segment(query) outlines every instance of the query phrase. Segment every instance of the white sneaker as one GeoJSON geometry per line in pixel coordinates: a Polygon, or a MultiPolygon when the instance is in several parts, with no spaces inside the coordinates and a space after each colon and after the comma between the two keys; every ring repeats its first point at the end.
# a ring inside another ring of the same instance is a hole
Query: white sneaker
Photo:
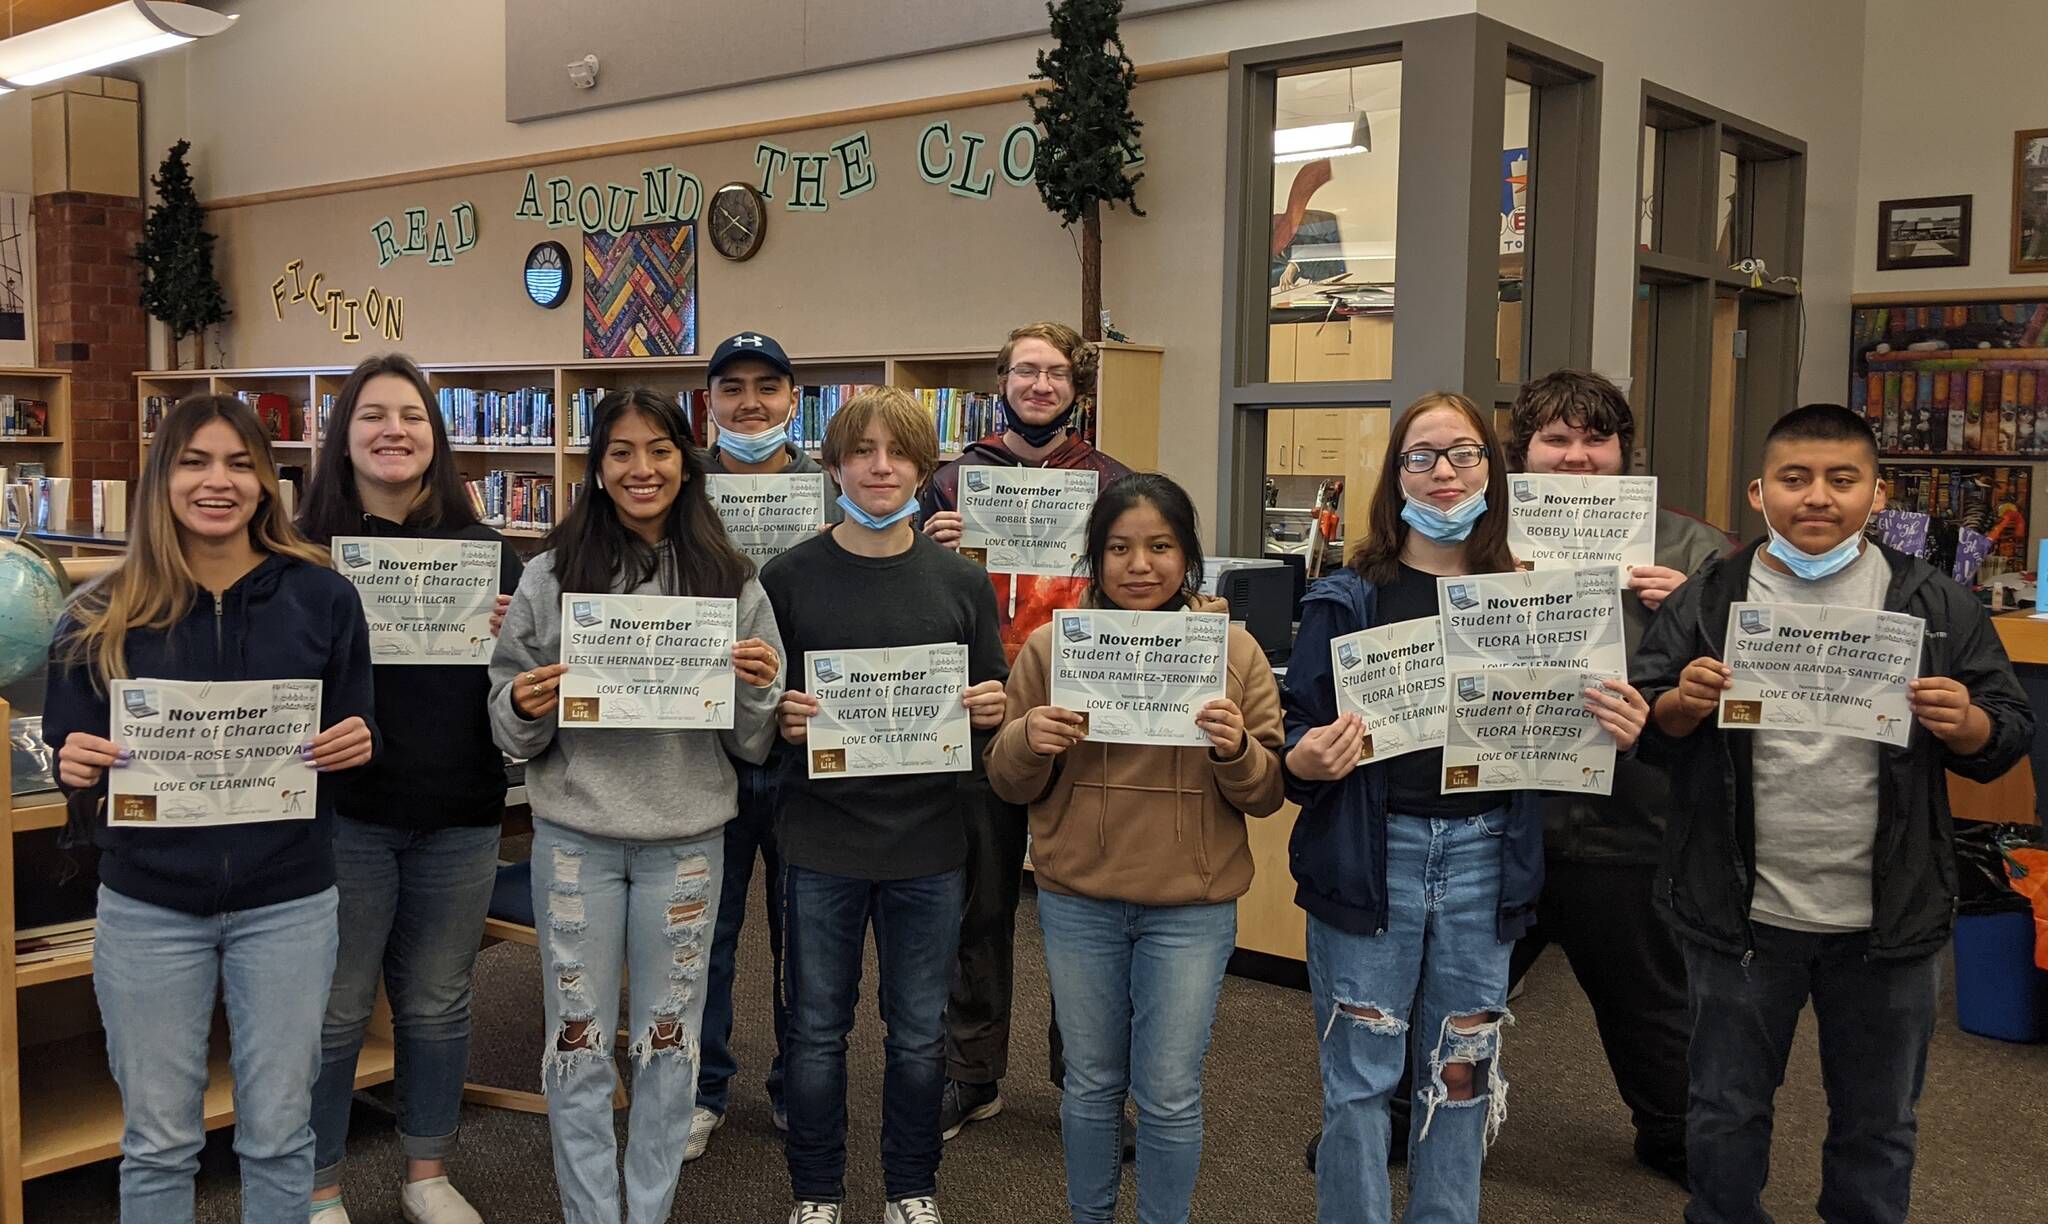
{"type": "Polygon", "coordinates": [[[883,1224],[943,1224],[934,1198],[930,1196],[920,1196],[892,1201],[886,1204],[883,1216],[883,1224]]]}
{"type": "Polygon", "coordinates": [[[696,1107],[693,1112],[688,1137],[682,1158],[685,1163],[693,1162],[705,1154],[713,1133],[723,1125],[724,1116],[705,1107],[696,1107]]]}
{"type": "Polygon", "coordinates": [[[482,1217],[450,1183],[447,1177],[443,1176],[405,1184],[400,1193],[401,1215],[406,1224],[482,1224],[482,1217]]]}
{"type": "Polygon", "coordinates": [[[786,1224],[840,1224],[841,1216],[841,1204],[803,1200],[799,1200],[793,1207],[786,1224]]]}
{"type": "Polygon", "coordinates": [[[340,1197],[329,1200],[318,1201],[313,1204],[309,1224],[352,1224],[340,1197]]]}

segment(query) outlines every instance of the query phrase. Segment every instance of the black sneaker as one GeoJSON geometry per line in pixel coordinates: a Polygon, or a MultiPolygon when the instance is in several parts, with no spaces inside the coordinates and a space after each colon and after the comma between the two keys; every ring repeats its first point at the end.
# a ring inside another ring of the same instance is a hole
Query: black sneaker
{"type": "Polygon", "coordinates": [[[948,1079],[944,1090],[941,1119],[942,1140],[952,1140],[967,1124],[993,1118],[1001,1112],[1003,1106],[998,1083],[974,1084],[948,1079]]]}
{"type": "Polygon", "coordinates": [[[1642,1165],[1673,1182],[1682,1189],[1689,1189],[1687,1159],[1682,1140],[1678,1142],[1660,1141],[1639,1133],[1634,1144],[1635,1157],[1642,1165]]]}
{"type": "Polygon", "coordinates": [[[1129,1115],[1125,1113],[1120,1120],[1121,1160],[1125,1163],[1135,1162],[1136,1150],[1136,1140],[1135,1125],[1129,1115]]]}

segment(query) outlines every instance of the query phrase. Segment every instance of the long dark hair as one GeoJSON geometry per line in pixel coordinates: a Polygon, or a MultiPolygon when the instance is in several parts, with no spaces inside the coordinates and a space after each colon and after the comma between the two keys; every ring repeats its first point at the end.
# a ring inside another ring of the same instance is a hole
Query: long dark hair
{"type": "Polygon", "coordinates": [[[1136,472],[1118,478],[1101,492],[1091,511],[1087,527],[1084,561],[1090,580],[1088,594],[1092,603],[1102,608],[1115,606],[1100,586],[1110,534],[1116,521],[1125,513],[1141,504],[1150,504],[1168,524],[1185,556],[1186,568],[1181,594],[1183,599],[1201,587],[1205,562],[1200,542],[1197,511],[1187,493],[1172,479],[1160,473],[1136,472]]]}
{"type": "Polygon", "coordinates": [[[359,531],[364,510],[356,482],[349,442],[350,427],[368,381],[386,375],[404,379],[419,395],[430,422],[433,452],[421,479],[421,487],[403,525],[414,528],[461,528],[478,522],[450,449],[442,417],[426,376],[410,358],[397,352],[366,359],[352,371],[339,393],[329,424],[325,427],[311,482],[299,515],[299,524],[308,537],[320,543],[359,531]]]}
{"type": "Polygon", "coordinates": [[[617,589],[632,590],[658,573],[660,555],[622,522],[613,499],[601,482],[603,457],[619,421],[629,413],[639,415],[678,446],[686,478],[667,514],[660,548],[672,553],[682,589],[669,593],[734,599],[754,572],[753,562],[733,547],[708,497],[704,459],[691,443],[688,421],[674,400],[646,387],[636,387],[607,393],[598,403],[587,455],[586,472],[575,505],[549,535],[544,545],[554,552],[554,573],[564,592],[608,593],[617,589]]]}
{"type": "Polygon", "coordinates": [[[1439,391],[1426,394],[1410,405],[1395,423],[1383,461],[1380,479],[1371,502],[1368,535],[1352,550],[1348,565],[1377,586],[1394,582],[1409,528],[1402,519],[1401,456],[1414,420],[1437,408],[1453,408],[1465,417],[1472,432],[1487,449],[1488,475],[1485,490],[1487,508],[1463,544],[1468,573],[1509,572],[1516,567],[1506,541],[1508,521],[1505,462],[1490,424],[1472,401],[1460,394],[1439,391]]]}

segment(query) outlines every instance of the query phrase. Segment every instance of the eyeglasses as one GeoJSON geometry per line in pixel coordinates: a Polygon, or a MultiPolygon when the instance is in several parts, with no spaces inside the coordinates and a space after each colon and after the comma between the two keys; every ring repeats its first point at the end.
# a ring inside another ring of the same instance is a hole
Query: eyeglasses
{"type": "Polygon", "coordinates": [[[1410,473],[1419,474],[1434,471],[1440,459],[1447,459],[1454,469],[1472,469],[1488,457],[1489,449],[1483,445],[1460,445],[1447,448],[1417,447],[1404,452],[1399,456],[1404,470],[1410,473]]]}
{"type": "Polygon", "coordinates": [[[1073,368],[1069,367],[1042,368],[1030,365],[1016,365],[1008,368],[1007,373],[1029,384],[1036,383],[1042,376],[1053,386],[1068,386],[1073,380],[1073,368]]]}

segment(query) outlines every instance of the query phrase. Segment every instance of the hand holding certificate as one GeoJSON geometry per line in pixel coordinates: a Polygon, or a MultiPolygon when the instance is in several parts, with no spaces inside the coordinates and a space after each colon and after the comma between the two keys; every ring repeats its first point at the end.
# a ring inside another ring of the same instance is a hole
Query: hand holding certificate
{"type": "Polygon", "coordinates": [[[784,699],[785,738],[806,744],[809,778],[969,771],[972,767],[971,713],[963,697],[968,691],[967,646],[943,644],[857,651],[808,651],[804,661],[805,692],[791,692],[784,699]]]}
{"type": "Polygon", "coordinates": [[[1520,474],[1509,476],[1509,549],[1516,559],[1538,570],[1609,565],[1620,567],[1624,580],[1631,565],[1654,565],[1657,480],[1653,477],[1520,474]]]}
{"type": "Polygon", "coordinates": [[[1752,730],[1793,730],[1849,736],[1902,747],[1910,735],[1912,715],[1909,686],[1918,674],[1925,625],[1920,618],[1898,613],[1820,605],[1737,603],[1730,606],[1725,655],[1729,676],[1719,701],[1718,727],[1752,730]]]}
{"type": "Polygon", "coordinates": [[[825,517],[825,478],[821,472],[756,475],[707,473],[706,490],[732,543],[738,550],[758,562],[765,562],[816,534],[825,517]]]}
{"type": "Polygon", "coordinates": [[[1030,468],[968,467],[960,471],[959,502],[962,523],[958,546],[962,555],[981,563],[992,573],[1072,576],[1082,555],[1088,518],[1098,494],[1099,474],[1091,470],[1030,468]]]}
{"type": "Polygon", "coordinates": [[[304,747],[315,740],[323,684],[317,680],[190,682],[145,679],[110,683],[113,741],[125,750],[125,766],[109,771],[108,820],[112,827],[179,828],[313,818],[318,774],[304,747]]]}
{"type": "Polygon", "coordinates": [[[1099,742],[1187,746],[1211,745],[1211,736],[1198,723],[1206,706],[1225,694],[1228,617],[1224,613],[1138,612],[1104,609],[1062,609],[1053,614],[1050,704],[1082,715],[1082,734],[1099,742]]]}
{"type": "Polygon", "coordinates": [[[559,677],[560,719],[563,726],[598,728],[675,729],[730,729],[733,725],[736,601],[730,599],[569,593],[563,594],[561,660],[566,669],[559,677]]]}
{"type": "Polygon", "coordinates": [[[358,587],[369,632],[372,661],[380,665],[487,663],[493,650],[500,572],[500,544],[496,541],[342,536],[330,542],[336,570],[358,587]]]}
{"type": "Polygon", "coordinates": [[[1441,747],[1445,741],[1445,679],[1442,629],[1439,618],[1425,617],[1341,636],[1331,641],[1332,669],[1339,712],[1353,713],[1364,721],[1365,733],[1357,760],[1384,760],[1419,750],[1441,747]]]}

